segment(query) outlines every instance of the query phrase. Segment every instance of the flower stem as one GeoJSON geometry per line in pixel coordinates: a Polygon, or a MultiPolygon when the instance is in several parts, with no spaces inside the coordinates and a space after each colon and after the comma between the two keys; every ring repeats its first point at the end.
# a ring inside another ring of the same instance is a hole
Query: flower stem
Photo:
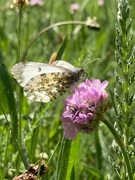
{"type": "Polygon", "coordinates": [[[20,47],[21,43],[21,28],[22,14],[22,7],[20,7],[19,10],[18,23],[18,41],[17,54],[17,62],[21,61],[20,60],[20,51],[21,47],[20,49],[21,45],[20,47]]]}
{"type": "Polygon", "coordinates": [[[101,170],[102,166],[102,150],[99,138],[99,131],[96,131],[95,134],[95,144],[97,156],[96,157],[96,166],[98,170],[101,170]]]}
{"type": "MultiPolygon", "coordinates": [[[[18,19],[18,24],[17,39],[17,62],[20,62],[21,46],[21,32],[22,16],[22,6],[17,10],[19,10],[18,19]]],[[[20,157],[22,154],[22,158],[23,156],[21,148],[22,150],[21,146],[22,147],[21,131],[21,103],[20,104],[19,111],[18,126],[18,140],[20,151],[22,153],[18,154],[21,155],[18,157],[17,166],[17,170],[19,173],[19,170],[21,159],[20,157]]],[[[20,90],[20,97],[21,97],[21,88],[20,90]]],[[[20,98],[20,102],[21,102],[21,98],[20,98]]]]}
{"type": "MultiPolygon", "coordinates": [[[[21,29],[22,15],[22,5],[19,9],[18,24],[18,33],[17,31],[18,35],[18,40],[17,55],[17,62],[21,61],[20,60],[20,56],[21,42],[21,29]]],[[[19,124],[18,122],[19,126],[19,142],[21,146],[21,106],[20,104],[20,108],[19,117],[20,115],[19,120],[19,124]]],[[[20,98],[21,96],[21,89],[20,91],[20,98]]]]}
{"type": "Polygon", "coordinates": [[[128,153],[121,139],[116,131],[110,122],[105,119],[101,121],[109,128],[109,129],[113,135],[116,141],[121,149],[122,153],[123,154],[127,169],[129,180],[133,180],[133,176],[131,164],[128,154],[128,153]]]}
{"type": "Polygon", "coordinates": [[[98,23],[96,28],[96,25],[94,29],[94,26],[90,24],[86,21],[64,21],[62,22],[55,23],[45,28],[36,35],[31,41],[27,47],[25,51],[21,60],[22,61],[24,61],[26,56],[29,49],[38,38],[48,31],[56,27],[66,25],[70,25],[74,24],[79,25],[85,25],[90,28],[94,30],[99,30],[99,26],[98,23]]]}

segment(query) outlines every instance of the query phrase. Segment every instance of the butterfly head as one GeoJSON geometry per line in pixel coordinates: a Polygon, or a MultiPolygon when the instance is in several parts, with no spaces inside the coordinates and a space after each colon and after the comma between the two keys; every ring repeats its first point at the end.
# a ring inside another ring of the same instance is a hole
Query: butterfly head
{"type": "Polygon", "coordinates": [[[74,74],[75,79],[74,77],[75,81],[75,82],[82,81],[84,81],[87,77],[87,73],[83,70],[85,69],[79,69],[77,73],[76,71],[74,74]]]}

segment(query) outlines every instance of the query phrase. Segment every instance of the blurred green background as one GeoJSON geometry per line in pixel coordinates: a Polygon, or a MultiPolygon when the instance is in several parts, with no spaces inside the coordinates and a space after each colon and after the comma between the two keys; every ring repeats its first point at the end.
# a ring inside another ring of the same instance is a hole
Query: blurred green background
{"type": "MultiPolygon", "coordinates": [[[[72,1],[68,0],[47,1],[43,0],[43,6],[38,5],[25,7],[22,12],[22,27],[20,39],[21,44],[20,53],[22,57],[30,41],[41,31],[45,28],[57,22],[75,20],[82,21],[86,21],[88,17],[95,18],[100,26],[100,31],[90,30],[88,27],[80,25],[66,25],[54,28],[37,39],[28,51],[25,61],[31,61],[48,63],[53,52],[58,52],[64,38],[67,37],[65,50],[63,54],[62,59],[76,66],[82,67],[88,74],[90,80],[94,79],[109,80],[108,92],[113,91],[116,85],[114,74],[115,69],[117,69],[117,63],[115,57],[115,27],[117,20],[117,0],[105,0],[103,5],[99,5],[97,0],[72,1]],[[75,11],[71,10],[71,3],[78,3],[79,9],[75,11]]],[[[17,43],[18,21],[18,12],[17,8],[12,8],[12,1],[7,1],[1,0],[0,3],[0,107],[0,138],[1,142],[0,147],[0,179],[11,179],[16,175],[25,170],[24,163],[19,155],[20,153],[15,142],[15,137],[17,140],[26,164],[35,163],[40,157],[43,152],[45,152],[47,161],[61,138],[63,132],[60,119],[63,109],[63,100],[67,94],[50,103],[45,104],[34,102],[30,102],[23,96],[23,92],[18,83],[13,78],[11,74],[11,68],[17,61],[17,43]],[[21,124],[19,121],[21,118],[21,124]]],[[[93,134],[89,135],[80,134],[78,138],[80,142],[79,149],[79,157],[77,161],[78,171],[76,179],[91,180],[106,179],[109,173],[115,180],[119,179],[117,178],[107,156],[113,156],[112,146],[113,138],[107,128],[100,122],[99,130],[93,134]]],[[[59,149],[58,146],[49,164],[47,175],[42,179],[54,179],[59,149]]],[[[133,35],[135,31],[135,25],[134,21],[135,17],[134,8],[135,10],[135,2],[129,1],[130,9],[130,16],[133,20],[132,29],[133,35]]],[[[111,101],[109,104],[110,111],[106,113],[106,117],[113,123],[116,117],[111,101]]]]}

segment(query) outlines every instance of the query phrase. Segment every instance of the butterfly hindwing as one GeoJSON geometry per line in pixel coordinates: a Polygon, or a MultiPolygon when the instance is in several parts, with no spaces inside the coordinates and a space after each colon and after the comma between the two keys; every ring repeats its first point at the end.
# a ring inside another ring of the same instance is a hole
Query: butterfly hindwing
{"type": "Polygon", "coordinates": [[[32,78],[26,85],[24,88],[24,92],[27,97],[31,100],[42,102],[48,102],[54,99],[55,99],[61,95],[66,91],[66,89],[70,87],[71,81],[71,76],[70,76],[65,73],[49,73],[45,74],[41,74],[32,78]],[[63,80],[64,77],[64,82],[63,80]]]}

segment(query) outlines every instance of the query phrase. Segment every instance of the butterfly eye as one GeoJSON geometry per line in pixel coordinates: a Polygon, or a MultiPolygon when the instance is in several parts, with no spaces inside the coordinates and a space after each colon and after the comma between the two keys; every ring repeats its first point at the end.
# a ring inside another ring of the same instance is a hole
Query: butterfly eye
{"type": "Polygon", "coordinates": [[[88,73],[85,72],[84,69],[81,69],[80,72],[80,80],[85,81],[88,77],[88,73]]]}
{"type": "Polygon", "coordinates": [[[88,73],[84,71],[83,81],[84,79],[85,81],[88,77],[88,73]]]}

